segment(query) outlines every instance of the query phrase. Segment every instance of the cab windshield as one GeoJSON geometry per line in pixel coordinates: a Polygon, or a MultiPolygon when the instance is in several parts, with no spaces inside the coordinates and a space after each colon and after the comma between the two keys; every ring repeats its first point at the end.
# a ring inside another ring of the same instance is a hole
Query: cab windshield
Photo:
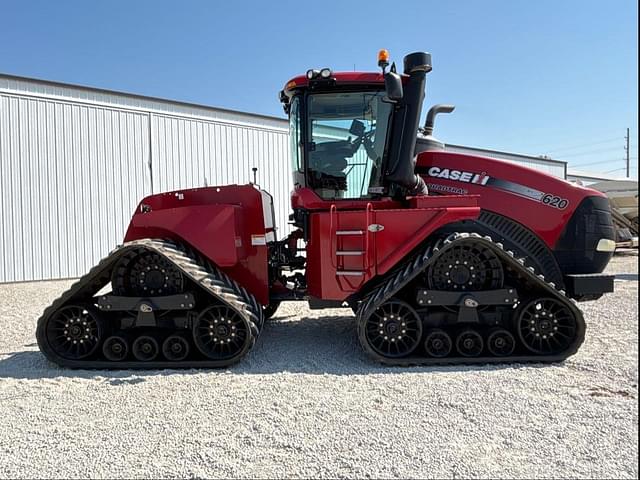
{"type": "Polygon", "coordinates": [[[325,93],[308,95],[307,113],[309,148],[307,178],[310,186],[324,199],[344,199],[367,198],[382,193],[381,170],[388,128],[390,123],[391,105],[383,101],[384,91],[373,92],[325,93]]]}

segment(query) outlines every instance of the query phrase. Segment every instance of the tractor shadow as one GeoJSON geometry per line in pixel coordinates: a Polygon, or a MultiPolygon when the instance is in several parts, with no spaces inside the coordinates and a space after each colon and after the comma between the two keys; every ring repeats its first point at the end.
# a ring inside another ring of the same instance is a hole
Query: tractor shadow
{"type": "Polygon", "coordinates": [[[216,370],[189,369],[159,370],[97,370],[63,369],[49,362],[37,349],[3,353],[8,356],[0,361],[0,378],[28,379],[61,378],[96,379],[113,386],[137,384],[150,377],[171,375],[180,376],[208,373],[217,374],[256,374],[263,375],[287,373],[321,375],[343,375],[394,374],[432,372],[489,371],[506,369],[543,368],[541,364],[464,365],[417,367],[391,367],[376,363],[363,352],[358,342],[354,316],[332,316],[297,318],[277,315],[266,324],[254,349],[238,364],[226,369],[216,370]]]}

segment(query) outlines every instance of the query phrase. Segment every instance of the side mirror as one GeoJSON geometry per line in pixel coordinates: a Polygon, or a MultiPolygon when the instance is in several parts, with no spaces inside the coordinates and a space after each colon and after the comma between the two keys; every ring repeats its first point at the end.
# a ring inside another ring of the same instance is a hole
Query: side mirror
{"type": "Polygon", "coordinates": [[[403,97],[403,89],[401,77],[396,73],[391,71],[384,74],[386,95],[389,100],[393,102],[399,102],[403,97]]]}
{"type": "Polygon", "coordinates": [[[357,137],[361,137],[364,135],[365,131],[365,125],[360,120],[354,119],[350,127],[349,132],[353,135],[357,137]]]}

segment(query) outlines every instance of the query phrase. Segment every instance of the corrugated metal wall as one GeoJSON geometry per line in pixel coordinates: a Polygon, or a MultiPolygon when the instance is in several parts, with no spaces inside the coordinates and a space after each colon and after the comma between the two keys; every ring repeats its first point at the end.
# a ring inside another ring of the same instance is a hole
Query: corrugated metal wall
{"type": "Polygon", "coordinates": [[[258,167],[258,182],[275,197],[276,221],[281,236],[288,232],[289,193],[292,187],[289,172],[287,123],[280,119],[85,89],[0,75],[0,282],[79,277],[121,242],[130,217],[139,200],[150,193],[201,186],[249,182],[252,178],[251,167],[258,167]]]}

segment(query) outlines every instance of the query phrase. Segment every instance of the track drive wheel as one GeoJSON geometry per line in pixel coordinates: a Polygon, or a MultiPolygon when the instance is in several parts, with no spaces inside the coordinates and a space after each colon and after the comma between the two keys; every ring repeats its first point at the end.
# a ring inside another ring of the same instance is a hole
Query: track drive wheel
{"type": "Polygon", "coordinates": [[[577,333],[577,323],[573,312],[564,304],[553,298],[541,298],[529,302],[520,307],[516,314],[518,332],[520,339],[527,349],[534,353],[546,355],[561,353],[574,341],[577,333]]]}
{"type": "Polygon", "coordinates": [[[123,257],[116,265],[112,274],[112,282],[113,292],[117,295],[140,296],[162,296],[178,294],[184,291],[185,280],[181,271],[162,255],[152,251],[143,250],[134,252],[123,257]]]}
{"type": "Polygon", "coordinates": [[[365,340],[370,348],[376,353],[384,357],[393,358],[398,358],[406,356],[413,352],[420,343],[422,335],[422,321],[412,307],[407,303],[398,299],[391,299],[380,306],[366,321],[364,332],[365,340]]]}
{"type": "Polygon", "coordinates": [[[55,354],[67,360],[80,360],[88,357],[95,352],[102,340],[104,330],[102,320],[94,307],[86,305],[67,305],[54,312],[47,321],[45,328],[46,342],[55,354]]]}
{"type": "Polygon", "coordinates": [[[427,282],[430,288],[435,290],[456,291],[468,291],[489,290],[502,288],[504,279],[503,265],[492,250],[470,239],[449,248],[439,256],[428,270],[427,275],[427,282]]]}

